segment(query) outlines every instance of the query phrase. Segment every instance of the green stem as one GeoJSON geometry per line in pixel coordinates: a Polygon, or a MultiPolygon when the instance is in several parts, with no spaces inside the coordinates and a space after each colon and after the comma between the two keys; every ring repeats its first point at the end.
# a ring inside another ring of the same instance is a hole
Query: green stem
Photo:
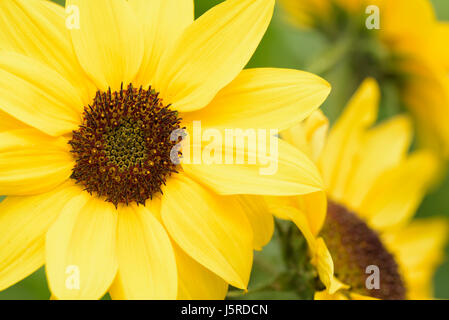
{"type": "Polygon", "coordinates": [[[227,297],[230,298],[243,298],[248,294],[253,294],[263,292],[294,292],[299,298],[306,299],[312,299],[315,289],[316,273],[309,260],[307,243],[302,234],[292,222],[280,221],[276,219],[276,242],[280,251],[282,251],[282,263],[284,266],[283,271],[276,271],[263,261],[258,259],[256,254],[254,260],[254,264],[259,266],[259,269],[263,269],[270,274],[269,280],[254,287],[250,286],[247,292],[239,290],[229,291],[227,297]]]}
{"type": "Polygon", "coordinates": [[[272,267],[272,265],[266,262],[261,259],[256,255],[254,257],[254,265],[258,265],[260,268],[274,276],[278,275],[274,267],[272,267]]]}
{"type": "Polygon", "coordinates": [[[341,37],[339,41],[332,42],[323,53],[316,58],[314,58],[312,62],[305,66],[305,70],[314,74],[323,75],[327,73],[340,63],[341,63],[351,50],[353,46],[354,42],[352,37],[346,35],[341,37]]]}

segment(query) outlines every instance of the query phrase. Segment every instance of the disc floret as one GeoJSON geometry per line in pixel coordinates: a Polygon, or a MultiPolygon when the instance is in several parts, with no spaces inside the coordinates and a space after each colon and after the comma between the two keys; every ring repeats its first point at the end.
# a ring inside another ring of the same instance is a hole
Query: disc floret
{"type": "Polygon", "coordinates": [[[339,279],[352,287],[350,291],[380,299],[395,300],[401,300],[406,298],[406,288],[394,256],[390,253],[384,245],[378,234],[356,215],[344,207],[333,202],[329,202],[326,220],[322,231],[322,235],[331,253],[333,259],[335,270],[335,275],[339,279]],[[367,288],[366,281],[369,275],[367,272],[369,266],[374,266],[379,268],[379,288],[367,288]]]}
{"type": "Polygon", "coordinates": [[[92,104],[84,108],[83,121],[78,130],[73,132],[73,137],[69,143],[76,162],[71,177],[76,183],[84,186],[85,190],[102,198],[116,206],[120,203],[128,205],[133,202],[145,205],[146,200],[151,199],[156,193],[162,193],[162,187],[170,175],[177,172],[177,165],[171,159],[171,150],[179,141],[171,141],[170,136],[173,131],[180,129],[181,120],[176,111],[171,110],[170,105],[165,106],[158,93],[150,87],[146,90],[134,88],[131,83],[125,91],[121,86],[120,91],[112,92],[111,88],[106,92],[98,91],[92,104]]]}

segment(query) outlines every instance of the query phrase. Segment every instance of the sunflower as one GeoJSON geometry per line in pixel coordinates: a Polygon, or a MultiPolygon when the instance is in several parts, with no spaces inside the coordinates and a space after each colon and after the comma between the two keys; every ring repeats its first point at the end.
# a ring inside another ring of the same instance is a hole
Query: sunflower
{"type": "MultiPolygon", "coordinates": [[[[318,30],[328,38],[331,45],[339,48],[352,63],[352,69],[361,81],[367,77],[374,77],[383,84],[397,88],[403,105],[413,116],[417,130],[419,143],[423,146],[435,148],[444,156],[449,156],[449,127],[446,125],[449,119],[449,24],[437,20],[430,0],[373,0],[324,0],[282,0],[290,20],[301,26],[318,30]],[[370,15],[378,14],[379,29],[368,29],[366,25],[371,23],[370,15]],[[346,49],[341,49],[340,45],[346,49]]],[[[337,58],[336,63],[343,61],[337,58]]]]}
{"type": "Polygon", "coordinates": [[[303,197],[269,197],[267,201],[272,212],[285,219],[292,219],[303,233],[311,248],[312,260],[327,290],[315,293],[317,299],[423,299],[432,297],[432,275],[441,260],[448,232],[448,223],[442,219],[413,219],[413,215],[437,173],[438,161],[432,151],[421,150],[408,154],[412,135],[411,121],[407,116],[399,115],[374,126],[378,111],[379,89],[374,79],[366,79],[328,134],[328,121],[321,112],[317,111],[305,121],[283,133],[282,137],[310,155],[316,162],[323,176],[326,187],[327,207],[317,206],[317,198],[323,196],[323,191],[303,197]],[[377,266],[380,286],[368,288],[366,284],[371,273],[377,266]]]}
{"type": "Polygon", "coordinates": [[[45,264],[50,291],[56,299],[99,299],[108,291],[113,299],[207,299],[224,297],[229,285],[246,289],[251,268],[253,248],[259,248],[269,240],[258,235],[258,230],[270,224],[269,219],[260,219],[236,194],[301,195],[323,189],[317,167],[304,154],[282,141],[278,141],[278,169],[272,176],[258,174],[263,164],[227,164],[179,163],[171,158],[175,142],[170,138],[172,133],[191,126],[190,120],[201,120],[204,127],[220,130],[227,128],[284,129],[305,118],[318,108],[330,91],[330,85],[319,77],[300,71],[276,69],[253,69],[243,70],[268,27],[274,7],[274,0],[226,0],[194,21],[192,0],[68,0],[65,9],[46,0],[1,0],[0,7],[0,193],[8,196],[0,205],[0,290],[13,285],[45,264]]]}

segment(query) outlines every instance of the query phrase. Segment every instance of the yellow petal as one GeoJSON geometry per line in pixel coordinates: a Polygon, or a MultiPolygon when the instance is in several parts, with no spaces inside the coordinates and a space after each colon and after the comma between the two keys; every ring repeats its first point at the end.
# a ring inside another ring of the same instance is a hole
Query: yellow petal
{"type": "Polygon", "coordinates": [[[317,110],[305,121],[304,126],[304,130],[307,141],[310,147],[310,157],[317,162],[323,150],[327,138],[329,126],[329,121],[323,113],[319,110],[317,110]]]}
{"type": "Polygon", "coordinates": [[[36,194],[49,191],[64,182],[70,177],[74,163],[72,156],[70,154],[67,141],[61,138],[59,139],[50,137],[34,129],[30,128],[4,132],[0,132],[0,194],[9,195],[27,195],[36,194]]]}
{"type": "Polygon", "coordinates": [[[237,202],[230,199],[224,201],[206,189],[185,177],[178,175],[167,182],[162,201],[162,219],[171,236],[182,249],[191,257],[235,287],[246,288],[249,278],[252,262],[253,238],[251,227],[244,213],[237,202]]]}
{"type": "Polygon", "coordinates": [[[228,0],[211,9],[186,29],[174,46],[163,59],[157,71],[154,83],[156,90],[160,92],[166,103],[170,103],[178,110],[183,112],[197,110],[207,105],[219,91],[234,79],[248,62],[257,47],[265,32],[271,19],[275,0],[228,0]]]}
{"type": "Polygon", "coordinates": [[[78,188],[65,184],[64,185],[50,192],[35,196],[20,197],[12,196],[8,197],[0,203],[0,291],[5,289],[21,280],[36,270],[44,264],[45,256],[45,234],[70,199],[77,195],[78,188]]]}
{"type": "Polygon", "coordinates": [[[291,217],[294,216],[299,209],[298,204],[296,197],[292,196],[288,197],[288,196],[279,197],[273,196],[263,196],[264,200],[269,211],[271,213],[276,217],[280,219],[287,220],[291,220],[291,217]]]}
{"type": "Polygon", "coordinates": [[[413,299],[428,299],[432,298],[432,280],[437,267],[442,261],[444,257],[444,249],[447,243],[449,232],[449,225],[447,220],[438,218],[420,219],[415,220],[409,225],[394,232],[385,234],[383,239],[389,249],[394,255],[406,282],[408,298],[413,299]]]}
{"type": "Polygon", "coordinates": [[[329,122],[325,115],[319,110],[314,112],[303,122],[293,126],[288,129],[281,132],[281,138],[307,154],[316,162],[318,162],[326,142],[329,126],[329,122]]]}
{"type": "Polygon", "coordinates": [[[91,95],[94,89],[92,83],[88,80],[79,64],[72,45],[69,29],[66,26],[69,16],[64,10],[64,8],[49,1],[35,0],[5,0],[0,2],[0,48],[11,51],[23,54],[45,64],[50,68],[56,70],[76,88],[78,89],[83,98],[84,103],[80,108],[87,103],[90,103],[91,95]]]}
{"type": "Polygon", "coordinates": [[[243,70],[234,81],[221,90],[207,107],[198,111],[182,115],[185,121],[201,120],[204,126],[218,129],[229,128],[272,128],[280,131],[290,127],[296,123],[303,120],[321,105],[329,94],[331,89],[329,83],[319,77],[309,73],[295,70],[283,69],[267,69],[251,69],[243,70]]]}
{"type": "Polygon", "coordinates": [[[415,39],[418,37],[425,37],[429,35],[434,23],[436,20],[435,14],[430,1],[424,0],[414,0],[416,1],[403,0],[387,1],[382,2],[386,5],[380,8],[383,16],[382,28],[388,37],[393,37],[400,40],[415,39]]]}
{"type": "Polygon", "coordinates": [[[315,259],[317,252],[318,246],[317,239],[313,233],[309,223],[307,215],[302,211],[295,207],[286,206],[279,208],[288,216],[289,220],[293,221],[305,238],[308,244],[312,257],[312,263],[316,265],[316,264],[320,262],[315,259]]]}
{"type": "Polygon", "coordinates": [[[349,286],[344,284],[337,279],[334,275],[334,266],[332,258],[330,253],[323,239],[319,237],[316,242],[315,256],[314,256],[312,261],[316,266],[320,279],[326,287],[329,293],[329,294],[333,294],[340,290],[349,288],[349,286]]]}
{"type": "Polygon", "coordinates": [[[312,253],[312,255],[315,255],[317,246],[316,242],[316,238],[314,233],[311,228],[307,215],[299,208],[296,197],[264,197],[269,211],[277,217],[281,219],[293,221],[305,238],[312,253]]]}
{"type": "Polygon", "coordinates": [[[313,246],[311,239],[319,234],[325,219],[327,211],[327,199],[324,191],[317,192],[299,196],[287,197],[281,197],[265,196],[264,199],[269,212],[281,219],[295,221],[298,226],[303,225],[304,229],[300,227],[304,234],[306,234],[310,244],[313,246]],[[298,220],[304,221],[300,223],[298,220]]]}
{"type": "Polygon", "coordinates": [[[112,204],[103,201],[83,192],[82,194],[73,198],[65,207],[59,217],[47,233],[46,242],[46,271],[50,289],[53,295],[60,299],[99,299],[104,295],[110,286],[116,274],[117,269],[116,244],[117,211],[112,204]]]}
{"type": "Polygon", "coordinates": [[[0,110],[0,132],[8,131],[12,130],[25,128],[28,127],[27,125],[13,117],[6,113],[0,110]]]}
{"type": "Polygon", "coordinates": [[[402,163],[396,167],[383,173],[375,182],[363,201],[358,211],[367,219],[371,227],[380,230],[396,227],[401,224],[407,222],[414,213],[431,185],[434,181],[439,167],[437,158],[433,153],[426,151],[418,151],[402,163]]]}
{"type": "Polygon", "coordinates": [[[281,219],[285,219],[293,221],[305,238],[308,244],[311,256],[311,263],[316,267],[319,276],[321,280],[331,294],[348,286],[344,284],[334,277],[334,264],[330,253],[323,239],[316,237],[321,228],[326,212],[326,201],[324,192],[320,192],[316,194],[313,194],[311,199],[301,199],[305,196],[299,197],[265,197],[268,206],[270,211],[281,219]],[[305,202],[312,201],[316,202],[315,207],[318,211],[311,210],[314,206],[310,203],[304,203],[305,202]],[[321,218],[313,217],[317,213],[321,218]],[[320,220],[319,224],[316,220],[320,220]]]}
{"type": "Polygon", "coordinates": [[[377,178],[385,171],[397,166],[405,157],[409,149],[412,137],[412,124],[410,119],[405,116],[397,116],[368,131],[362,139],[362,142],[356,156],[356,161],[354,161],[351,175],[348,179],[348,183],[344,196],[344,203],[353,209],[357,209],[377,178]]]}
{"type": "Polygon", "coordinates": [[[332,294],[341,289],[349,287],[344,284],[334,277],[334,264],[330,253],[323,239],[316,237],[309,221],[310,217],[307,216],[304,211],[300,210],[295,203],[295,199],[291,197],[268,197],[267,202],[272,212],[281,218],[293,221],[305,238],[308,244],[311,256],[311,263],[316,267],[319,276],[321,280],[326,287],[328,291],[332,294]]]}
{"type": "Polygon", "coordinates": [[[319,291],[315,292],[314,300],[349,300],[343,293],[337,292],[335,294],[331,294],[326,290],[322,290],[324,291],[319,291]]]}
{"type": "Polygon", "coordinates": [[[70,148],[68,144],[68,140],[63,137],[58,137],[56,138],[45,134],[33,128],[26,127],[13,130],[7,131],[1,133],[0,146],[0,150],[4,151],[10,151],[20,149],[22,150],[29,147],[41,147],[41,149],[46,146],[51,146],[56,149],[57,148],[62,151],[66,151],[69,152],[70,148]]]}
{"type": "Polygon", "coordinates": [[[449,69],[449,43],[446,41],[441,40],[444,39],[448,39],[449,37],[449,22],[445,21],[444,22],[440,22],[437,24],[435,32],[433,41],[438,47],[436,51],[436,54],[438,54],[442,61],[441,62],[444,66],[446,70],[449,69]]]}
{"type": "Polygon", "coordinates": [[[66,6],[78,6],[80,14],[80,29],[71,29],[71,35],[76,54],[83,68],[99,89],[106,90],[109,86],[114,90],[118,90],[122,82],[127,85],[133,80],[140,67],[144,53],[144,42],[142,36],[142,27],[127,0],[68,0],[66,6]]]}
{"type": "Polygon", "coordinates": [[[274,221],[273,216],[270,212],[268,207],[263,197],[253,196],[247,196],[242,195],[238,196],[235,196],[240,203],[247,216],[250,223],[252,227],[254,236],[254,250],[261,250],[271,240],[274,230],[274,221]]]}
{"type": "Polygon", "coordinates": [[[380,299],[376,298],[368,296],[355,293],[352,293],[351,291],[350,296],[351,300],[378,300],[380,299]]]}
{"type": "Polygon", "coordinates": [[[417,142],[420,147],[430,147],[437,151],[445,157],[449,156],[449,126],[447,126],[449,119],[449,78],[445,72],[439,66],[437,70],[420,61],[412,60],[407,70],[414,75],[409,78],[402,94],[405,104],[413,115],[417,126],[417,142]]]}
{"type": "Polygon", "coordinates": [[[313,162],[303,153],[287,143],[275,137],[271,137],[270,145],[278,143],[278,151],[268,155],[259,154],[254,150],[246,150],[249,148],[233,148],[229,145],[224,145],[225,153],[232,154],[243,154],[245,159],[242,164],[238,164],[235,157],[231,164],[226,164],[225,155],[222,159],[222,164],[211,163],[193,164],[189,164],[183,163],[183,168],[187,174],[192,176],[197,180],[205,184],[219,194],[229,195],[234,194],[275,195],[283,196],[288,195],[294,195],[310,193],[322,190],[323,186],[320,173],[313,162]],[[249,164],[249,158],[257,159],[256,164],[249,164]]]}
{"type": "Polygon", "coordinates": [[[0,52],[0,109],[23,122],[40,130],[51,135],[60,135],[68,133],[77,128],[80,122],[80,108],[84,105],[77,90],[66,80],[59,74],[45,65],[31,58],[19,54],[8,52],[0,52]]]}
{"type": "Polygon", "coordinates": [[[319,162],[325,183],[330,192],[331,196],[336,200],[340,200],[343,195],[347,181],[347,178],[350,174],[353,165],[354,157],[360,145],[361,134],[370,126],[373,124],[377,116],[379,96],[379,88],[375,80],[371,79],[367,79],[360,87],[351,100],[341,116],[331,130],[319,162]]]}
{"type": "Polygon", "coordinates": [[[146,87],[152,84],[155,73],[163,54],[172,46],[182,33],[194,20],[194,0],[127,0],[134,10],[136,17],[141,23],[143,27],[145,50],[141,68],[136,78],[136,84],[146,87]]]}
{"type": "Polygon", "coordinates": [[[119,267],[118,273],[110,292],[113,299],[139,300],[168,299],[175,299],[177,295],[177,270],[174,251],[169,238],[165,229],[153,214],[150,201],[150,206],[144,207],[133,206],[120,208],[118,220],[117,251],[119,267]]]}
{"type": "Polygon", "coordinates": [[[313,234],[316,235],[320,232],[325,220],[327,211],[327,194],[323,191],[307,194],[295,197],[296,202],[298,203],[298,207],[301,211],[305,213],[308,219],[309,225],[313,234]]]}
{"type": "Polygon", "coordinates": [[[328,22],[332,7],[333,3],[326,0],[308,0],[304,1],[288,0],[280,0],[279,3],[283,6],[285,10],[288,15],[287,17],[289,22],[294,25],[301,28],[306,28],[315,27],[317,22],[315,18],[317,14],[328,22]]]}
{"type": "Polygon", "coordinates": [[[178,268],[178,299],[183,300],[221,300],[225,298],[228,290],[228,284],[221,278],[204,267],[193,259],[174,243],[174,247],[176,256],[176,261],[178,268]]]}

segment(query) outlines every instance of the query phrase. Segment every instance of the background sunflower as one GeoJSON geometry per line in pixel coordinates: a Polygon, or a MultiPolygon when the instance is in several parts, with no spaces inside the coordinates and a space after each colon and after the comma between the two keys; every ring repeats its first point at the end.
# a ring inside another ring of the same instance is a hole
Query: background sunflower
{"type": "MultiPolygon", "coordinates": [[[[283,19],[281,11],[277,8],[272,22],[261,44],[250,62],[248,67],[279,67],[306,70],[317,53],[324,48],[324,40],[318,33],[311,31],[300,31],[291,26],[283,19]]],[[[342,64],[341,66],[322,76],[333,85],[332,94],[323,106],[323,111],[332,123],[337,118],[341,111],[337,106],[343,106],[356,89],[358,84],[350,72],[349,67],[342,64]]],[[[284,270],[285,266],[280,263],[281,259],[275,237],[271,243],[261,252],[256,253],[255,266],[251,280],[250,289],[259,287],[284,270]]],[[[50,296],[45,279],[45,271],[41,269],[16,285],[0,293],[0,299],[46,299],[50,296]]],[[[435,190],[426,197],[418,210],[418,217],[428,217],[437,215],[449,218],[449,202],[446,198],[449,194],[449,177],[447,176],[435,190]]],[[[434,280],[436,297],[449,299],[449,259],[446,259],[437,272],[434,280]]],[[[382,92],[381,110],[393,110],[398,106],[399,94],[393,87],[384,84],[382,92]]],[[[449,0],[431,0],[439,19],[449,21],[449,0]]],[[[298,297],[288,292],[265,292],[244,297],[247,298],[285,299],[298,297]]],[[[196,17],[222,1],[218,0],[195,0],[196,17]]],[[[51,0],[64,6],[65,0],[51,0]]],[[[449,247],[446,247],[446,256],[449,257],[449,247]]],[[[388,116],[388,111],[383,116],[388,116]]]]}

